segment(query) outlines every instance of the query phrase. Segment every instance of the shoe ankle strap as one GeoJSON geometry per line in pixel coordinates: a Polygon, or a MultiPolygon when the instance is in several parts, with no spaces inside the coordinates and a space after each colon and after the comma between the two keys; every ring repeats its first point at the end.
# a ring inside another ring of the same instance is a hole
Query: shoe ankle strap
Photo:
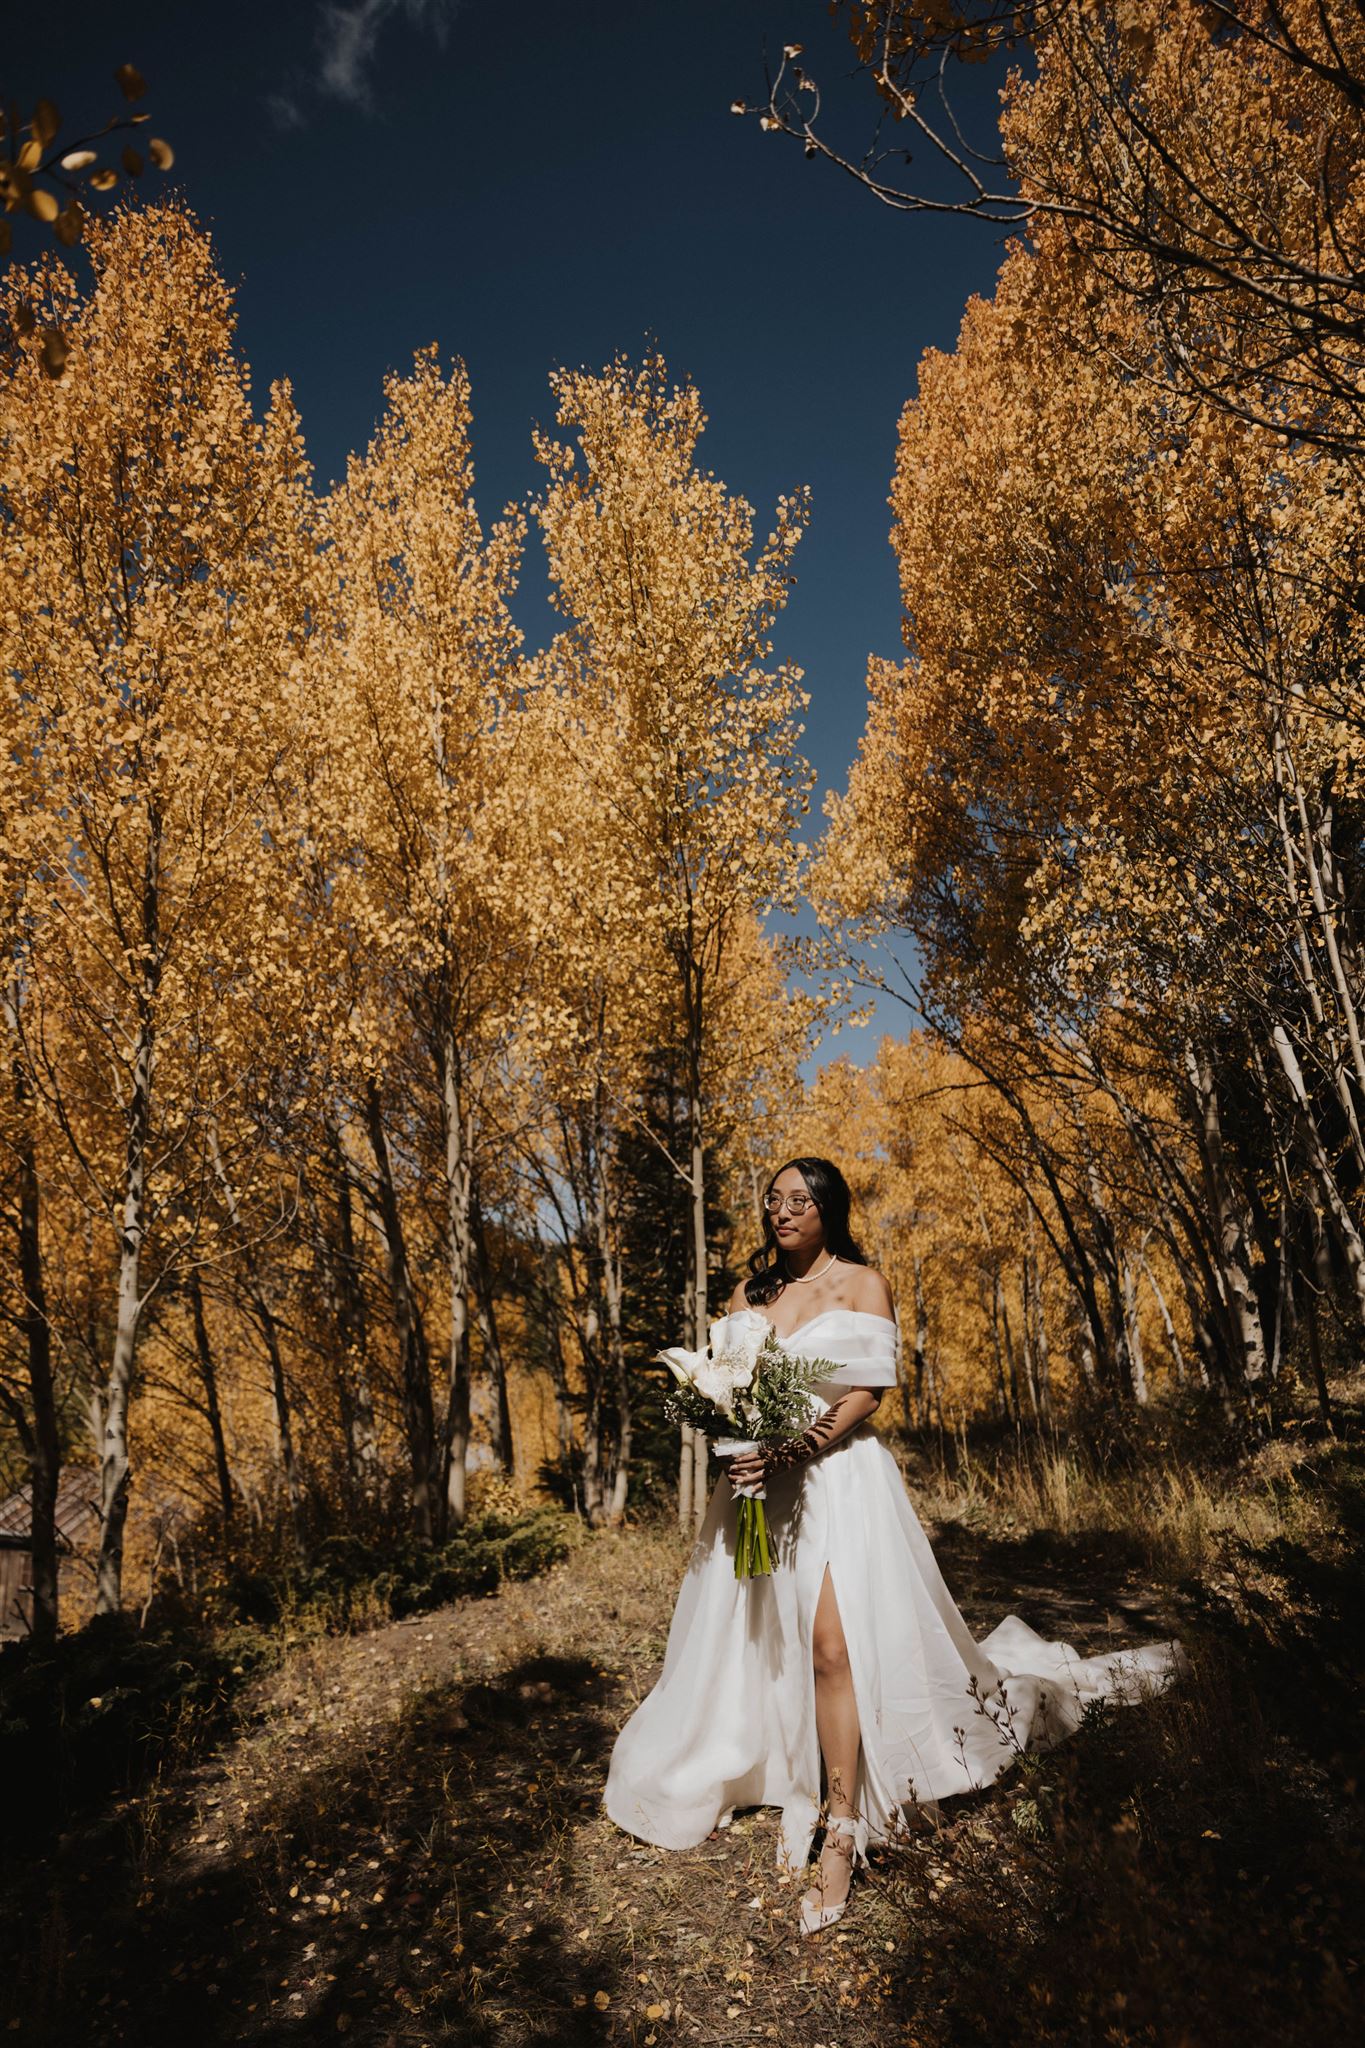
{"type": "Polygon", "coordinates": [[[851,1816],[830,1816],[824,1824],[826,1834],[852,1835],[856,1834],[857,1828],[856,1818],[851,1816]]]}

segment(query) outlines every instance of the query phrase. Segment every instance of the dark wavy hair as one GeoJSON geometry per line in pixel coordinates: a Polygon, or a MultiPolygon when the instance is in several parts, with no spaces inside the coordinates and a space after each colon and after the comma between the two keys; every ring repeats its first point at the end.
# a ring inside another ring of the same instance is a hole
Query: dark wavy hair
{"type": "MultiPolygon", "coordinates": [[[[838,1165],[822,1157],[800,1156],[788,1160],[774,1170],[764,1190],[765,1203],[778,1177],[790,1168],[800,1172],[821,1216],[826,1249],[847,1263],[864,1265],[868,1263],[850,1231],[851,1191],[838,1165]]],[[[745,1282],[745,1299],[752,1307],[774,1300],[788,1279],[782,1268],[782,1254],[772,1218],[765,1209],[763,1219],[764,1244],[748,1260],[752,1277],[745,1282]]]]}

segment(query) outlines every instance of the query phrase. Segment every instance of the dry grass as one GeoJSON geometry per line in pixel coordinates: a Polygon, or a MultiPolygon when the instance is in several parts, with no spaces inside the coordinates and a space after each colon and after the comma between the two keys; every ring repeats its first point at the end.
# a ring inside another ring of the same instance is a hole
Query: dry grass
{"type": "Polygon", "coordinates": [[[657,1674],[684,1548],[665,1526],[590,1537],[546,1578],[363,1634],[296,1638],[279,1669],[253,1687],[238,1735],[207,1763],[165,1770],[146,1796],[74,1835],[21,1879],[29,1911],[4,1960],[17,2040],[125,2045],[351,2041],[503,2048],[783,2041],[809,2048],[951,2047],[1008,2033],[1031,2043],[1296,2043],[1350,2030],[1361,1863],[1355,1626],[1362,1463],[1348,1441],[1276,1447],[1222,1475],[1171,1466],[1104,1474],[1067,1455],[915,1467],[912,1484],[953,1588],[979,1633],[1010,1609],[1089,1650],[1177,1629],[1195,1653],[1194,1678],[1166,1701],[1093,1720],[1077,1737],[878,1857],[842,1926],[812,1944],[794,1937],[795,1888],[777,1880],[775,1814],[751,1813],[688,1855],[666,1855],[622,1837],[600,1814],[600,1789],[614,1731],[657,1674]]]}

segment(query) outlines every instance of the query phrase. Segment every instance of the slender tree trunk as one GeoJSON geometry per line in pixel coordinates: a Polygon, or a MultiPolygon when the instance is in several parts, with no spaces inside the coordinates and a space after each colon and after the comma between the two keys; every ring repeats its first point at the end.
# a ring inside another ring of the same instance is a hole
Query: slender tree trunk
{"type": "Polygon", "coordinates": [[[360,1486],[356,1416],[340,1274],[340,1259],[308,1174],[302,1175],[302,1189],[312,1223],[313,1257],[325,1300],[327,1327],[332,1342],[328,1345],[337,1400],[337,1414],[342,1443],[347,1502],[354,1502],[360,1486]]]}
{"type": "Polygon", "coordinates": [[[127,1106],[124,1191],[120,1229],[114,1341],[108,1374],[99,1406],[101,1537],[96,1569],[96,1614],[116,1614],[121,1608],[123,1551],[131,1473],[128,1440],[128,1411],[141,1313],[140,1262],[146,1227],[146,1158],[154,1058],[150,1013],[144,1013],[135,1045],[131,1090],[127,1106]]]}
{"type": "Polygon", "coordinates": [[[1027,1239],[1024,1260],[1025,1297],[1024,1302],[1025,1328],[1030,1331],[1031,1388],[1036,1398],[1037,1414],[1040,1426],[1052,1426],[1052,1397],[1043,1276],[1037,1253],[1038,1222],[1031,1203],[1026,1210],[1027,1239]]]}
{"type": "Polygon", "coordinates": [[[225,1538],[230,1535],[235,1517],[235,1502],[225,1433],[221,1409],[215,1360],[208,1331],[202,1289],[198,1273],[192,1271],[187,1287],[191,1311],[199,1376],[204,1389],[206,1410],[210,1429],[225,1538]]]}
{"type": "Polygon", "coordinates": [[[562,1344],[558,1289],[555,1281],[553,1248],[547,1243],[543,1248],[541,1290],[547,1337],[547,1354],[556,1406],[556,1420],[559,1456],[572,1483],[574,1450],[573,1416],[562,1344]]]}
{"type": "Polygon", "coordinates": [[[1017,1359],[1002,1272],[997,1264],[994,1281],[996,1310],[1009,1386],[1009,1404],[1016,1430],[1022,1425],[1022,1416],[1017,1359]]]}
{"type": "Polygon", "coordinates": [[[1035,1259],[1031,1253],[1030,1262],[1033,1267],[1033,1281],[1031,1298],[1034,1322],[1034,1354],[1040,1416],[1043,1423],[1050,1427],[1053,1417],[1050,1358],[1046,1319],[1046,1307],[1043,1280],[1035,1259]]]}
{"type": "Polygon", "coordinates": [[[1244,1223],[1233,1194],[1228,1173],[1214,1070],[1206,1049],[1187,1044],[1186,1065],[1197,1112],[1196,1126],[1210,1204],[1216,1220],[1220,1270],[1224,1288],[1224,1302],[1243,1383],[1257,1384],[1264,1380],[1266,1366],[1264,1336],[1253,1283],[1244,1223]]]}
{"type": "Polygon", "coordinates": [[[366,1092],[367,1130],[375,1163],[378,1219],[385,1248],[392,1306],[399,1345],[405,1430],[410,1470],[410,1495],[414,1527],[420,1539],[430,1544],[435,1534],[435,1425],[427,1338],[410,1266],[377,1083],[371,1077],[366,1092]]]}
{"type": "Polygon", "coordinates": [[[1169,1305],[1144,1250],[1139,1253],[1139,1263],[1148,1283],[1160,1316],[1177,1383],[1183,1383],[1186,1378],[1186,1367],[1184,1357],[1169,1305]]]}
{"type": "Polygon", "coordinates": [[[490,1416],[490,1437],[494,1462],[503,1473],[511,1474],[514,1469],[513,1442],[506,1369],[497,1318],[495,1292],[482,1207],[475,1194],[472,1205],[472,1224],[476,1309],[484,1366],[488,1376],[493,1397],[490,1416]]]}
{"type": "Polygon", "coordinates": [[[1109,1094],[1121,1114],[1150,1188],[1160,1233],[1175,1266],[1185,1299],[1195,1342],[1195,1365],[1202,1386],[1211,1384],[1210,1367],[1226,1382],[1235,1364],[1225,1292],[1217,1250],[1218,1222],[1209,1198],[1207,1174],[1202,1198],[1178,1161],[1116,1091],[1109,1094]]]}
{"type": "MultiPolygon", "coordinates": [[[[694,1525],[695,1469],[696,1465],[694,1444],[696,1433],[689,1425],[683,1424],[680,1429],[678,1518],[680,1527],[685,1531],[691,1531],[694,1525]]],[[[690,1258],[684,1260],[685,1277],[682,1304],[683,1328],[690,1331],[692,1292],[690,1273],[690,1258]]]]}
{"type": "Polygon", "coordinates": [[[1012,1419],[1010,1392],[1005,1362],[1000,1316],[1001,1300],[1001,1289],[998,1271],[992,1268],[989,1301],[989,1315],[993,1355],[996,1368],[997,1388],[1002,1419],[1008,1421],[1012,1419]]]}
{"type": "Polygon", "coordinates": [[[1120,1253],[1123,1307],[1127,1334],[1127,1348],[1132,1377],[1131,1383],[1133,1396],[1138,1405],[1147,1405],[1149,1395],[1133,1265],[1126,1254],[1120,1253]]]}
{"type": "Polygon", "coordinates": [[[442,1443],[442,1503],[444,1528],[460,1525],[465,1518],[467,1461],[470,1436],[471,1393],[468,1330],[470,1251],[471,1163],[460,1086],[459,1049],[448,1031],[439,1050],[445,1166],[449,1335],[446,1409],[442,1443]]]}
{"type": "MultiPolygon", "coordinates": [[[[706,1191],[702,1082],[702,981],[700,969],[688,974],[688,1097],[687,1104],[690,1170],[689,1194],[690,1232],[690,1340],[693,1349],[705,1348],[708,1340],[708,1261],[706,1235],[706,1191]]],[[[699,1527],[707,1507],[707,1440],[702,1432],[684,1431],[683,1460],[688,1450],[686,1438],[691,1435],[691,1483],[680,1485],[680,1520],[684,1526],[699,1527]]]]}
{"type": "Polygon", "coordinates": [[[342,1345],[351,1398],[356,1462],[363,1496],[373,1503],[380,1491],[380,1455],[369,1359],[369,1320],[355,1228],[352,1170],[339,1134],[328,1117],[325,1123],[327,1148],[330,1156],[336,1203],[337,1239],[336,1279],[339,1308],[338,1334],[342,1345]]]}
{"type": "Polygon", "coordinates": [[[20,1128],[16,1146],[18,1264],[22,1296],[22,1324],[31,1404],[26,1437],[30,1468],[30,1531],[32,1594],[31,1633],[37,1641],[48,1646],[56,1639],[59,1623],[56,1507],[61,1465],[61,1452],[52,1367],[52,1349],[41,1236],[41,1190],[35,1140],[31,1121],[32,1093],[19,1044],[19,991],[13,980],[5,992],[6,1021],[15,1050],[12,1066],[14,1104],[20,1128]]]}
{"type": "Polygon", "coordinates": [[[227,1172],[215,1126],[211,1122],[208,1135],[211,1159],[227,1213],[240,1243],[249,1300],[265,1346],[269,1366],[278,1450],[290,1538],[296,1553],[303,1548],[302,1494],[294,1439],[291,1406],[277,1319],[271,1308],[252,1252],[246,1248],[246,1235],[236,1192],[227,1172]]]}
{"type": "Polygon", "coordinates": [[[1038,1363],[1035,1350],[1034,1279],[1032,1256],[1026,1252],[1021,1263],[1021,1342],[1025,1379],[1035,1426],[1040,1425],[1042,1418],[1042,1403],[1040,1397],[1038,1363]]]}
{"type": "MultiPolygon", "coordinates": [[[[1022,1098],[1001,1075],[984,1066],[977,1054],[968,1054],[960,1044],[955,1047],[997,1091],[1014,1114],[1045,1183],[1065,1241],[1056,1245],[1061,1264],[1077,1296],[1090,1333],[1080,1350],[1088,1385],[1098,1386],[1101,1362],[1107,1379],[1112,1378],[1110,1332],[1100,1307],[1093,1266],[1046,1140],[1038,1130],[1022,1098]]],[[[1025,1179],[1017,1182],[1041,1220],[1041,1211],[1025,1179]]]]}
{"type": "Polygon", "coordinates": [[[1317,1299],[1310,1299],[1304,1318],[1311,1376],[1322,1419],[1330,1430],[1335,1430],[1328,1386],[1321,1353],[1318,1323],[1317,1299]]]}
{"type": "Polygon", "coordinates": [[[1287,810],[1287,793],[1292,787],[1297,793],[1297,775],[1284,734],[1282,717],[1277,709],[1273,719],[1272,749],[1278,821],[1285,867],[1287,907],[1295,929],[1295,947],[1312,1023],[1328,1049],[1334,1089],[1347,1121],[1357,1166],[1365,1170],[1365,1144],[1360,1129],[1354,1093],[1336,1019],[1329,1019],[1322,994],[1313,948],[1302,908],[1303,891],[1302,862],[1287,810]]]}
{"type": "Polygon", "coordinates": [[[587,1310],[580,1327],[580,1341],[586,1385],[586,1395],[583,1434],[583,1509],[590,1525],[597,1526],[602,1521],[604,1485],[603,1431],[604,1427],[604,1373],[601,1353],[602,1327],[598,1301],[598,1290],[594,1281],[587,1310]]]}
{"type": "MultiPolygon", "coordinates": [[[[1328,890],[1332,886],[1329,830],[1324,837],[1322,825],[1315,831],[1304,789],[1287,747],[1284,754],[1292,777],[1292,791],[1300,822],[1300,849],[1351,1053],[1351,1064],[1357,1088],[1365,1094],[1365,1056],[1360,1017],[1339,947],[1335,906],[1328,903],[1328,890]]],[[[1359,1140],[1358,1127],[1352,1133],[1359,1140]]]]}
{"type": "Polygon", "coordinates": [[[1320,1190],[1325,1212],[1330,1218],[1354,1288],[1358,1315],[1365,1321],[1365,1245],[1343,1197],[1316,1122],[1298,1061],[1283,1024],[1275,1023],[1270,1037],[1295,1104],[1297,1126],[1305,1160],[1320,1190]]]}
{"type": "Polygon", "coordinates": [[[617,1345],[613,1361],[613,1371],[618,1413],[618,1430],[616,1460],[610,1496],[607,1505],[607,1520],[610,1525],[618,1524],[624,1516],[628,1499],[631,1454],[633,1442],[633,1418],[631,1394],[623,1347],[617,1345]]]}
{"type": "MultiPolygon", "coordinates": [[[[694,1098],[695,1116],[691,1154],[692,1169],[691,1202],[692,1231],[691,1248],[692,1267],[693,1347],[699,1349],[708,1343],[707,1252],[705,1229],[706,1192],[699,1103],[694,1098]]],[[[702,1431],[694,1431],[693,1439],[692,1523],[699,1528],[706,1510],[708,1493],[708,1440],[702,1431]]]]}
{"type": "Polygon", "coordinates": [[[929,1423],[929,1378],[931,1369],[928,1354],[928,1317],[921,1256],[917,1248],[913,1253],[914,1338],[914,1384],[917,1419],[923,1428],[929,1423]]]}
{"type": "Polygon", "coordinates": [[[1133,1357],[1122,1275],[1122,1256],[1084,1115],[1073,1095],[1073,1123],[1085,1153],[1091,1227],[1096,1248],[1098,1269],[1103,1276],[1110,1306],[1109,1335],[1099,1355],[1108,1369],[1111,1392],[1121,1401],[1134,1396],[1141,1372],[1133,1357]]]}
{"type": "Polygon", "coordinates": [[[624,1514],[628,1495],[633,1426],[631,1389],[626,1369],[622,1323],[622,1274],[620,1249],[612,1231],[612,1209],[606,1177],[605,1148],[599,1137],[597,1146],[599,1165],[595,1221],[603,1310],[603,1361],[615,1408],[615,1445],[610,1487],[604,1502],[604,1516],[609,1525],[619,1522],[624,1514]]]}

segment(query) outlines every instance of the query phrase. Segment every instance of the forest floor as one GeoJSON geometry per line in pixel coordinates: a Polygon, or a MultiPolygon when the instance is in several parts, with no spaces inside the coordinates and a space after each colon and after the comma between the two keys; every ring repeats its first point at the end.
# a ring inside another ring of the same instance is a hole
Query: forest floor
{"type": "Polygon", "coordinates": [[[1089,1652],[1177,1632],[1194,1656],[1194,1676],[1163,1701],[1091,1717],[1071,1741],[921,1824],[872,1862],[839,1929],[806,1943],[795,1935],[796,1887],[777,1876],[775,1813],[750,1813],[688,1854],[665,1854],[621,1836],[601,1814],[600,1791],[615,1730],[656,1677],[686,1548],[661,1524],[587,1536],[546,1577],[367,1632],[295,1640],[277,1668],[247,1685],[231,1736],[198,1761],[167,1760],[136,1797],[72,1827],[38,1863],[4,1874],[1,2032],[35,2048],[135,2048],[329,2042],[502,2048],[786,2042],[801,2048],[947,2048],[1009,2034],[1022,2043],[1293,2044],[1351,2031],[1359,1997],[1362,1849],[1359,1715],[1365,1465],[1358,1443],[1307,1438],[1214,1484],[1165,1474],[1083,1486],[1056,1460],[1014,1485],[911,1468],[912,1487],[953,1591],[978,1635],[1010,1611],[1089,1652]]]}

